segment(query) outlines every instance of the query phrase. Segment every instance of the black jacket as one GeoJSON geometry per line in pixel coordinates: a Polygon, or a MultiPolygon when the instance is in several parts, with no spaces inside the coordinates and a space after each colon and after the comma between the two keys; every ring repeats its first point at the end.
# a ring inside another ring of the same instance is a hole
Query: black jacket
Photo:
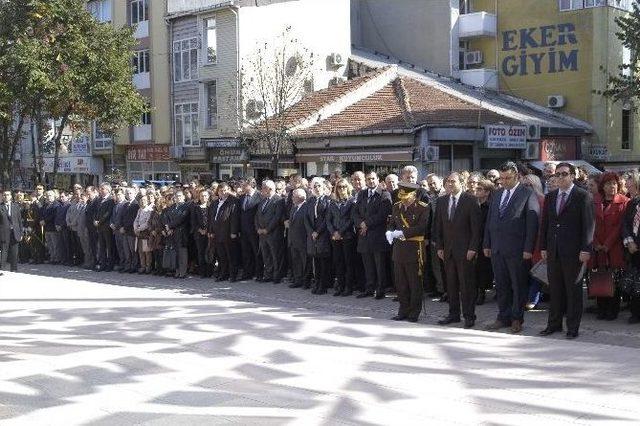
{"type": "Polygon", "coordinates": [[[371,199],[368,199],[368,189],[364,189],[358,194],[355,208],[353,208],[353,219],[355,228],[358,233],[358,238],[357,251],[360,253],[369,253],[390,251],[390,247],[386,239],[385,234],[387,227],[387,222],[392,210],[391,196],[389,192],[385,191],[380,191],[376,189],[371,199]],[[367,233],[363,235],[359,234],[361,222],[365,222],[367,229],[367,233]]]}
{"type": "Polygon", "coordinates": [[[305,213],[305,224],[307,236],[307,253],[312,256],[321,257],[326,257],[330,255],[331,246],[330,241],[330,235],[327,226],[327,215],[329,210],[329,206],[331,202],[328,196],[319,197],[313,196],[306,201],[307,207],[305,213]],[[313,231],[319,233],[315,241],[312,236],[313,231]]]}
{"type": "Polygon", "coordinates": [[[457,204],[453,218],[449,220],[449,205],[450,195],[441,196],[437,203],[435,220],[437,221],[436,228],[437,232],[436,239],[436,245],[438,250],[444,250],[445,259],[450,258],[457,260],[462,260],[466,259],[467,251],[472,250],[478,253],[481,247],[482,236],[481,211],[477,201],[477,198],[465,192],[461,192],[457,204]]]}
{"type": "Polygon", "coordinates": [[[0,242],[5,243],[9,243],[12,232],[16,241],[21,241],[23,232],[22,223],[22,210],[20,205],[16,202],[12,202],[10,216],[4,203],[0,204],[0,242]]]}
{"type": "Polygon", "coordinates": [[[94,220],[98,222],[97,229],[100,231],[110,230],[111,214],[112,216],[113,209],[115,202],[111,196],[109,196],[105,199],[98,198],[98,203],[97,210],[95,213],[94,220]]]}
{"type": "Polygon", "coordinates": [[[240,231],[243,236],[255,236],[257,237],[255,225],[255,218],[258,207],[262,201],[262,197],[258,191],[255,191],[253,195],[251,196],[245,194],[239,197],[238,203],[238,207],[240,222],[239,221],[240,231]]]}
{"type": "Polygon", "coordinates": [[[171,236],[172,240],[176,247],[188,247],[190,227],[189,222],[190,217],[189,214],[189,207],[188,203],[180,203],[174,205],[168,209],[165,219],[166,224],[173,233],[171,236]]]}
{"type": "Polygon", "coordinates": [[[209,232],[214,235],[214,241],[217,243],[227,243],[232,240],[231,235],[239,236],[240,222],[238,212],[238,199],[233,196],[228,196],[224,202],[219,199],[212,204],[209,213],[209,232]]]}
{"type": "Polygon", "coordinates": [[[356,236],[353,219],[353,210],[356,205],[356,201],[355,197],[351,197],[346,200],[341,202],[336,200],[332,201],[329,206],[329,210],[327,216],[327,226],[330,236],[332,236],[334,232],[338,232],[343,239],[352,239],[356,236]]]}

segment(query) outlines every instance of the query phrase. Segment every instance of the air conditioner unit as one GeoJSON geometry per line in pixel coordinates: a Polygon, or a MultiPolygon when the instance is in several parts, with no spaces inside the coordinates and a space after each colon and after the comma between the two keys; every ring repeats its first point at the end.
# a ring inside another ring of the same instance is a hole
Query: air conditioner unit
{"type": "Polygon", "coordinates": [[[330,65],[335,66],[340,66],[344,65],[344,58],[342,54],[338,53],[332,53],[329,57],[329,59],[330,65]]]}
{"type": "Polygon", "coordinates": [[[185,154],[184,147],[182,146],[172,146],[171,149],[171,155],[173,158],[180,159],[184,158],[185,154]]]}
{"type": "Polygon", "coordinates": [[[474,65],[481,64],[483,61],[483,55],[482,51],[469,51],[464,53],[465,66],[468,65],[474,65]]]}
{"type": "Polygon", "coordinates": [[[552,96],[548,96],[548,100],[547,105],[550,108],[560,108],[564,107],[565,103],[565,99],[564,96],[560,95],[550,95],[552,96]]]}
{"type": "Polygon", "coordinates": [[[540,142],[538,141],[529,141],[528,143],[527,141],[527,146],[523,153],[523,159],[528,160],[538,160],[540,157],[540,142]]]}
{"type": "Polygon", "coordinates": [[[256,119],[260,118],[263,114],[264,107],[264,103],[261,101],[252,99],[247,102],[245,114],[248,119],[256,119]]]}
{"type": "Polygon", "coordinates": [[[330,85],[328,86],[334,86],[347,81],[347,80],[345,77],[337,76],[330,79],[328,84],[330,85]]]}
{"type": "Polygon", "coordinates": [[[536,124],[527,124],[527,140],[539,140],[541,137],[540,125],[536,124]]]}

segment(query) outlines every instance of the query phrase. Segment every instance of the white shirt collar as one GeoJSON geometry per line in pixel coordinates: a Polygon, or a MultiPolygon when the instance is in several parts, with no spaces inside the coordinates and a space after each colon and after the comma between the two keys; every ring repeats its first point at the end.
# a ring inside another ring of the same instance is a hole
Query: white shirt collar
{"type": "Polygon", "coordinates": [[[575,185],[573,182],[567,190],[565,190],[559,189],[559,195],[561,196],[562,193],[565,193],[567,197],[569,196],[575,185]]]}

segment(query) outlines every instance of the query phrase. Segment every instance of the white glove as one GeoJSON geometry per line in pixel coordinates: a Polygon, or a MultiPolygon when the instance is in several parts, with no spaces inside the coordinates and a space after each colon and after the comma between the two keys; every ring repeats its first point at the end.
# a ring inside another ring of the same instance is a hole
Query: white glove
{"type": "Polygon", "coordinates": [[[396,232],[390,231],[386,231],[385,236],[387,240],[390,245],[392,244],[394,237],[394,233],[396,232]]]}
{"type": "Polygon", "coordinates": [[[404,240],[405,238],[403,232],[404,231],[398,230],[396,231],[394,231],[394,238],[404,240]]]}

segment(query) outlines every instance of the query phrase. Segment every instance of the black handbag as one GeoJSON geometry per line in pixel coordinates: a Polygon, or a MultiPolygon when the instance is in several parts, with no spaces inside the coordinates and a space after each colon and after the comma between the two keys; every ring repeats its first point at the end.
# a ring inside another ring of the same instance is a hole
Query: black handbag
{"type": "Polygon", "coordinates": [[[163,269],[168,270],[177,270],[177,253],[173,245],[165,245],[163,252],[162,265],[163,269]]]}

